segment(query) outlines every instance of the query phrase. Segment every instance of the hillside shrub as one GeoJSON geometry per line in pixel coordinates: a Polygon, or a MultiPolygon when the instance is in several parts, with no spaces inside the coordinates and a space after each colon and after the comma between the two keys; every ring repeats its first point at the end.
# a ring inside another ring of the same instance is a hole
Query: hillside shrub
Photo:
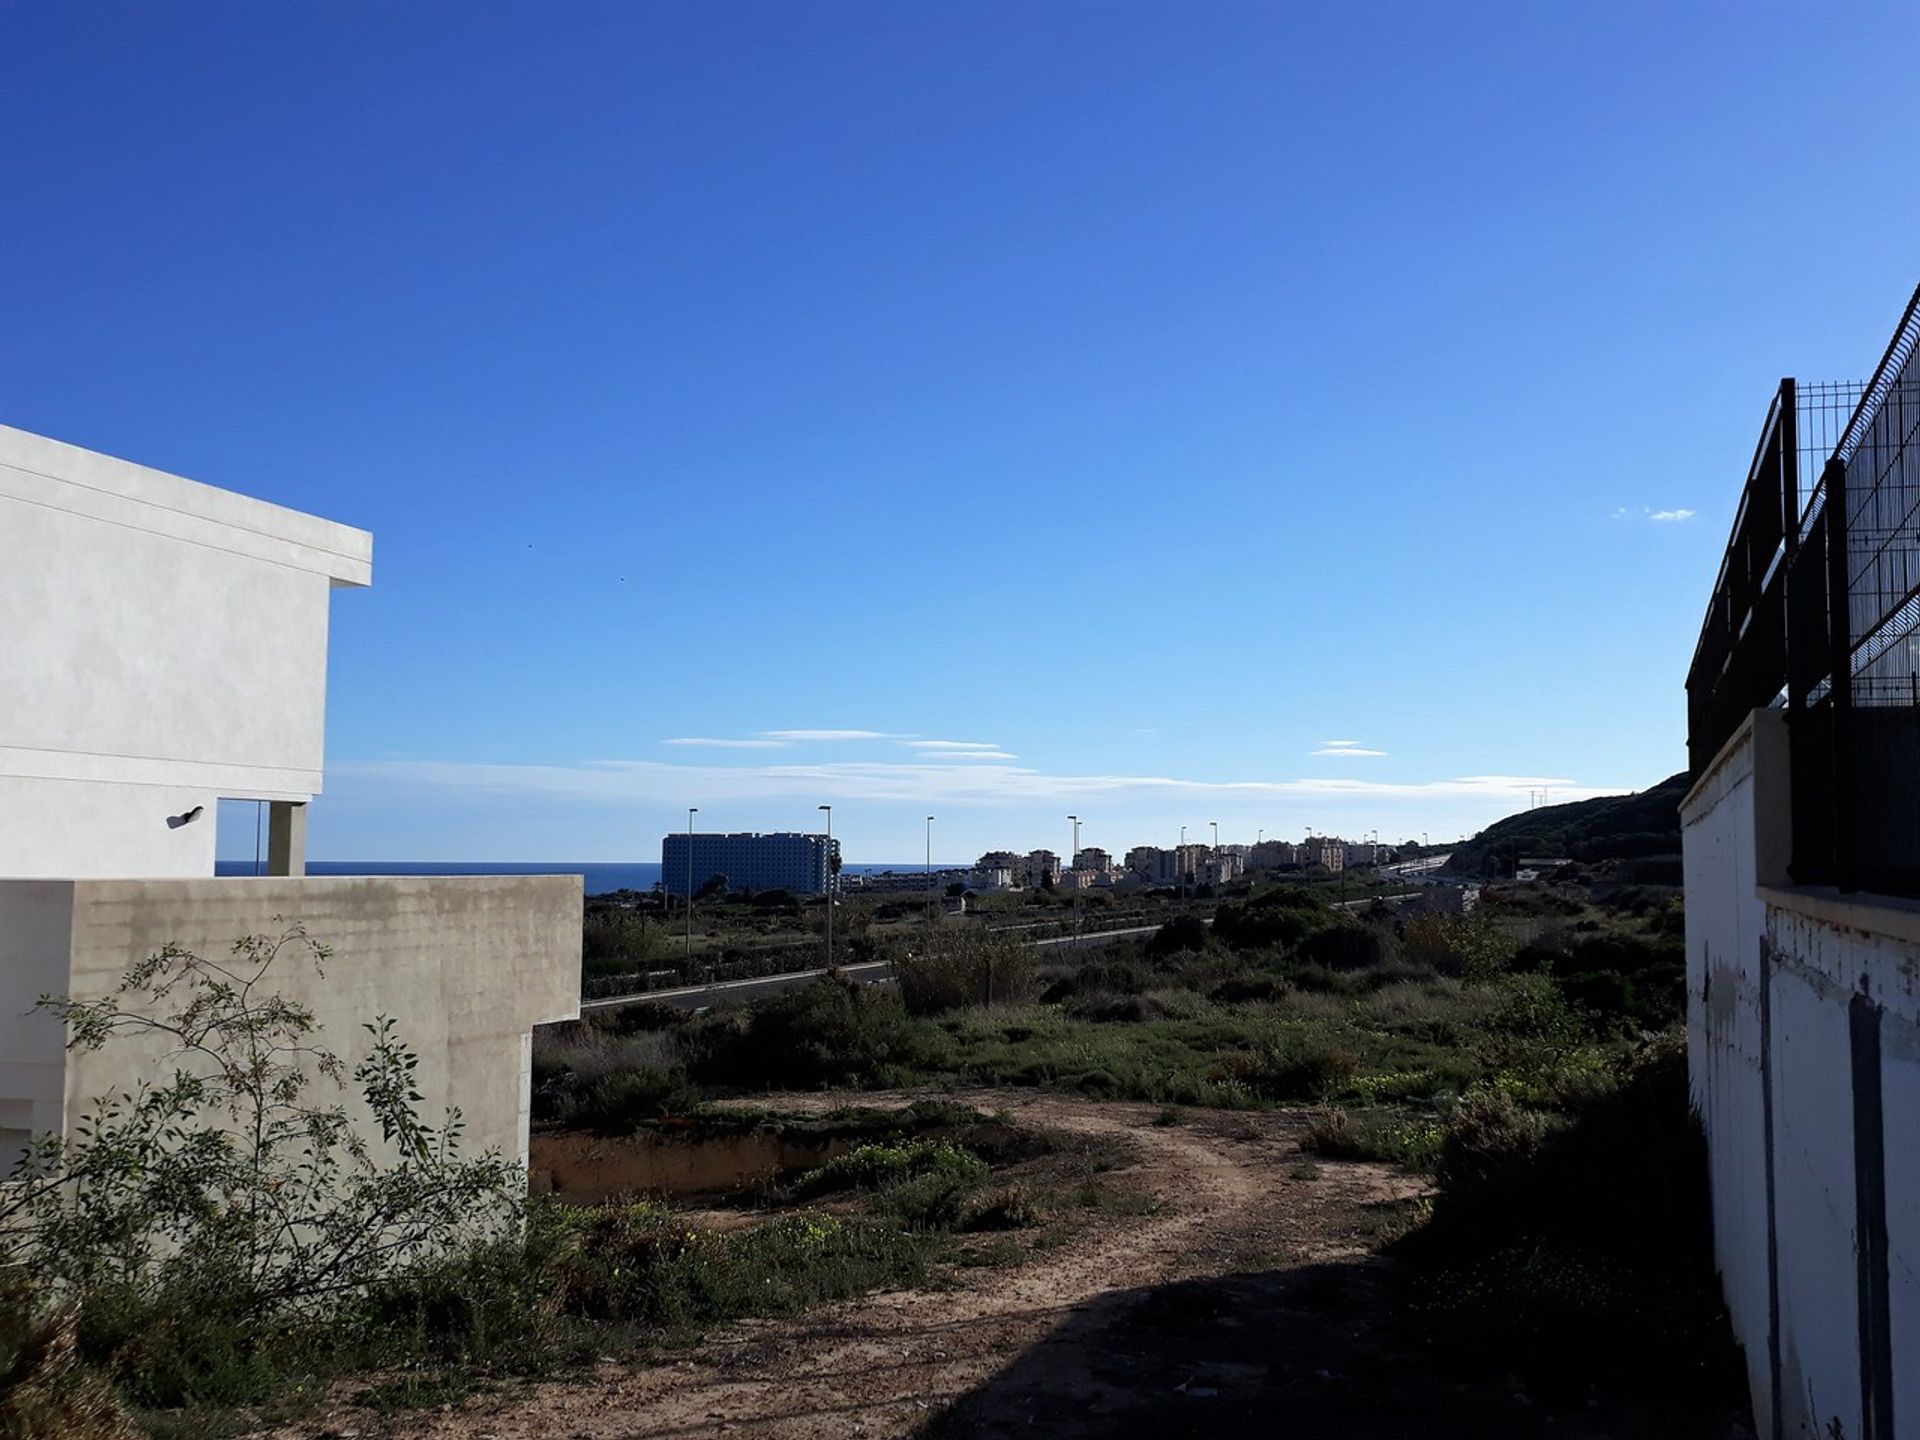
{"type": "Polygon", "coordinates": [[[896,997],[831,973],[740,1009],[709,1013],[687,1028],[685,1041],[692,1077],[701,1082],[762,1089],[833,1086],[882,1086],[911,1079],[916,1068],[930,1063],[930,1037],[912,1021],[896,997]]]}
{"type": "Polygon", "coordinates": [[[1167,921],[1146,941],[1145,954],[1149,960],[1163,960],[1184,952],[1198,952],[1206,950],[1210,943],[1209,929],[1199,917],[1190,915],[1179,915],[1167,921]]]}
{"type": "Polygon", "coordinates": [[[1386,960],[1386,948],[1381,932],[1373,927],[1348,921],[1338,921],[1311,933],[1298,945],[1297,954],[1302,964],[1321,967],[1338,972],[1349,972],[1377,967],[1386,960]]]}

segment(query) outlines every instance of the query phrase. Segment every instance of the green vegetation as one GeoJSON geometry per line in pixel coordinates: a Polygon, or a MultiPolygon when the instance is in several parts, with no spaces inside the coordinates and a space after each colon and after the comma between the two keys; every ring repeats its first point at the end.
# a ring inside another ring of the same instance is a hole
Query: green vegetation
{"type": "Polygon", "coordinates": [[[976,1155],[951,1143],[919,1139],[893,1143],[867,1143],[803,1176],[793,1189],[797,1196],[808,1197],[848,1190],[880,1190],[925,1177],[971,1181],[984,1177],[988,1167],[976,1155]]]}
{"type": "MultiPolygon", "coordinates": [[[[1343,1160],[1383,1161],[1431,1174],[1438,1191],[1430,1210],[1383,1220],[1383,1235],[1419,1274],[1419,1324],[1446,1363],[1468,1369],[1492,1364],[1571,1404],[1585,1383],[1668,1400],[1738,1392],[1706,1239],[1705,1171],[1676,1032],[1684,1007],[1683,918],[1673,889],[1621,880],[1591,866],[1553,883],[1491,889],[1473,915],[1349,916],[1298,884],[1258,889],[1219,903],[1211,928],[1178,914],[1144,943],[1110,942],[1039,969],[1031,998],[985,1002],[971,985],[928,986],[908,1006],[884,993],[826,982],[740,1012],[682,1022],[672,1033],[683,1074],[706,1091],[814,1084],[979,1083],[1039,1087],[1160,1104],[1159,1124],[1179,1124],[1189,1108],[1315,1104],[1300,1174],[1343,1160]],[[806,1037],[821,1038],[836,1059],[826,1065],[806,1037]]],[[[899,1148],[856,1153],[873,1205],[911,1228],[962,1230],[978,1222],[968,1183],[913,1164],[899,1148]]],[[[1053,1204],[1114,1205],[1091,1174],[1053,1204]]]]}
{"type": "Polygon", "coordinates": [[[1602,1080],[1550,1112],[1534,1111],[1500,1090],[1478,1092],[1447,1115],[1431,1165],[1440,1187],[1429,1218],[1395,1247],[1420,1269],[1420,1321],[1432,1346],[1455,1364],[1477,1369],[1494,1363],[1552,1402],[1576,1402],[1595,1384],[1678,1404],[1740,1395],[1744,1378],[1713,1272],[1704,1138],[1690,1107],[1684,1044],[1676,1034],[1645,1043],[1602,1080]]]}
{"type": "Polygon", "coordinates": [[[1610,1072],[1638,1036],[1677,1023],[1683,1009],[1683,948],[1672,906],[1638,886],[1607,892],[1538,887],[1491,899],[1475,916],[1352,919],[1296,886],[1278,886],[1220,904],[1212,929],[1179,915],[1144,942],[1115,941],[1036,972],[1029,951],[978,934],[923,937],[897,960],[901,995],[828,977],[747,1007],[689,1018],[636,1008],[539,1047],[539,1114],[570,1124],[602,1125],[607,1110],[644,1120],[686,1104],[693,1094],[827,1086],[886,1087],[925,1082],[1035,1086],[1166,1104],[1245,1108],[1298,1102],[1436,1112],[1489,1085],[1546,1110],[1610,1072]],[[984,1003],[989,975],[997,998],[984,1003]]]}
{"type": "MultiPolygon", "coordinates": [[[[95,1003],[48,1000],[78,1046],[166,1042],[156,1079],[105,1103],[66,1139],[40,1137],[0,1191],[0,1435],[101,1437],[201,1433],[297,1413],[339,1375],[373,1369],[384,1377],[361,1397],[379,1410],[449,1402],[500,1377],[533,1374],[613,1351],[634,1353],[738,1316],[776,1314],[918,1278],[956,1232],[1035,1225],[1044,1210],[1017,1182],[995,1184],[996,1168],[1046,1154],[1044,1139],[963,1107],[928,1101],[903,1111],[849,1110],[798,1120],[737,1108],[702,1114],[714,1133],[767,1125],[863,1140],[849,1155],[802,1179],[797,1192],[859,1194],[852,1214],[791,1208],[797,1194],[778,1192],[780,1211],[747,1228],[711,1232],[656,1203],[568,1206],[524,1197],[523,1172],[496,1155],[462,1156],[457,1111],[436,1127],[421,1120],[414,1058],[386,1020],[370,1022],[368,1056],[350,1071],[324,1047],[311,1013],[263,983],[273,967],[325,960],[327,951],[298,931],[249,939],[218,963],[169,947],[135,967],[117,992],[95,1003]],[[372,1116],[380,1144],[347,1123],[348,1102],[372,1116]]],[[[621,1129],[692,1094],[675,1036],[645,1014],[619,1028],[575,1027],[557,1038],[573,1084],[553,1103],[621,1129]]],[[[845,1023],[859,1029],[865,1001],[831,988],[789,1017],[798,1029],[845,1003],[845,1023]]],[[[789,1064],[818,1061],[816,1036],[788,1053],[789,1064]]],[[[701,1035],[711,1054],[727,1053],[718,1029],[701,1035]]]]}

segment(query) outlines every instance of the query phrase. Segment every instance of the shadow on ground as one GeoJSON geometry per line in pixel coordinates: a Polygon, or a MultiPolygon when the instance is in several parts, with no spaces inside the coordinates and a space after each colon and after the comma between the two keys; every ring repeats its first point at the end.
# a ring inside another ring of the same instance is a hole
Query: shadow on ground
{"type": "Polygon", "coordinates": [[[1545,1408],[1493,1364],[1478,1376],[1442,1372],[1406,1324],[1413,1280],[1404,1266],[1387,1258],[1160,1285],[1113,1293],[1074,1310],[1060,1327],[922,1429],[923,1440],[1010,1435],[1145,1440],[1203,1437],[1207,1440],[1372,1440],[1556,1436],[1588,1440],[1727,1440],[1750,1432],[1724,1409],[1658,1410],[1606,1396],[1586,1396],[1565,1407],[1545,1408]]]}

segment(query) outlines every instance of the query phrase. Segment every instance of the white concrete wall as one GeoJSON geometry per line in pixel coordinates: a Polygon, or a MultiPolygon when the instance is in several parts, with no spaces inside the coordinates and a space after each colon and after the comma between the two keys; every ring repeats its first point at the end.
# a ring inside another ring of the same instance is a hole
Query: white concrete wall
{"type": "Polygon", "coordinates": [[[371,539],[367,533],[0,425],[0,818],[0,877],[45,877],[212,874],[213,802],[220,797],[306,800],[321,789],[329,591],[334,585],[364,585],[370,581],[371,539]],[[169,832],[164,821],[199,804],[209,808],[197,824],[169,832]]]}
{"type": "Polygon", "coordinates": [[[1712,1194],[1716,1258],[1735,1331],[1742,1338],[1760,1435],[1770,1434],[1766,1410],[1770,1404],[1768,1211],[1765,1186],[1753,1180],[1765,1172],[1765,1102],[1763,1094],[1760,949],[1766,910],[1757,893],[1755,834],[1754,747],[1746,730],[1697,783],[1682,812],[1689,1014],[1689,1066],[1694,1102],[1710,1137],[1716,1181],[1712,1194]]]}
{"type": "MultiPolygon", "coordinates": [[[[0,1015],[17,1018],[45,990],[93,999],[112,991],[127,968],[169,942],[209,958],[226,958],[234,940],[252,933],[280,933],[296,919],[334,951],[323,976],[290,952],[275,972],[275,987],[313,1008],[327,1044],[351,1066],[368,1050],[362,1024],[388,1014],[420,1058],[418,1077],[429,1119],[449,1104],[462,1109],[470,1154],[492,1146],[525,1163],[531,1032],[535,1024],[578,1015],[582,896],[579,876],[509,877],[340,877],[0,883],[0,1015]]],[[[50,1116],[69,1126],[96,1097],[121,1090],[154,1071],[163,1051],[156,1043],[115,1043],[100,1051],[65,1053],[61,1028],[43,1014],[6,1021],[0,1054],[26,1057],[0,1068],[0,1116],[30,1111],[42,1129],[50,1116]]]]}
{"type": "Polygon", "coordinates": [[[1709,1138],[1716,1257],[1736,1333],[1744,1345],[1759,1435],[1868,1437],[1863,1419],[1860,1248],[1855,1143],[1855,1067],[1850,1008],[1861,995],[1877,1006],[1883,1124],[1895,1428],[1872,1437],[1920,1433],[1920,907],[1900,901],[1793,887],[1784,883],[1790,827],[1787,733],[1777,712],[1757,712],[1702,775],[1682,807],[1687,907],[1690,1060],[1694,1095],[1709,1138]]]}

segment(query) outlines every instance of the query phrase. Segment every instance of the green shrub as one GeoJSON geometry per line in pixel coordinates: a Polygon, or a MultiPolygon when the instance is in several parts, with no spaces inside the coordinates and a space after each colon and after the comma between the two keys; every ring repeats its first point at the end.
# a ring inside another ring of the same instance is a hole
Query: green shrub
{"type": "Polygon", "coordinates": [[[599,1077],[541,1106],[541,1112],[559,1125],[611,1136],[631,1134],[648,1121],[689,1111],[699,1102],[699,1092],[683,1068],[663,1071],[641,1070],[615,1072],[599,1077]]]}
{"type": "Polygon", "coordinates": [[[1228,1060],[1227,1073],[1261,1097],[1277,1100],[1319,1099],[1345,1085],[1359,1069],[1359,1058],[1349,1047],[1320,1036],[1289,1034],[1228,1060]]]}
{"type": "Polygon", "coordinates": [[[993,1231],[1025,1228],[1038,1223],[1042,1217],[1041,1208],[1024,1185],[1014,1182],[979,1197],[966,1213],[961,1228],[971,1231],[993,1231]]]}
{"type": "Polygon", "coordinates": [[[875,1208],[910,1230],[923,1232],[948,1231],[959,1228],[966,1210],[967,1198],[975,1187],[971,1180],[950,1173],[932,1172],[899,1181],[880,1190],[875,1197],[875,1208]]]}
{"type": "Polygon", "coordinates": [[[1223,902],[1216,910],[1212,934],[1236,951],[1295,945],[1313,929],[1316,922],[1311,911],[1292,905],[1273,903],[1270,896],[1241,903],[1223,902]]]}
{"type": "Polygon", "coordinates": [[[583,918],[582,949],[582,971],[590,976],[638,973],[653,967],[673,951],[671,939],[663,927],[631,910],[613,907],[589,908],[583,918]]]}
{"type": "Polygon", "coordinates": [[[930,1060],[932,1037],[909,1018],[896,997],[839,976],[826,975],[739,1010],[710,1013],[690,1027],[685,1040],[692,1076],[701,1082],[763,1089],[832,1086],[881,1086],[909,1079],[930,1060]]]}
{"type": "Polygon", "coordinates": [[[792,1189],[797,1196],[808,1197],[848,1190],[877,1190],[913,1178],[932,1175],[970,1181],[983,1178],[989,1172],[986,1164],[970,1151],[947,1142],[919,1139],[893,1143],[871,1143],[862,1145],[801,1176],[792,1189]]]}
{"type": "Polygon", "coordinates": [[[1311,933],[1297,947],[1299,960],[1309,966],[1320,966],[1336,972],[1350,972],[1377,967],[1386,960],[1386,948],[1380,931],[1370,926],[1347,921],[1339,921],[1311,933]]]}
{"type": "Polygon", "coordinates": [[[330,952],[295,926],[279,936],[246,936],[217,964],[169,945],[128,970],[117,989],[96,1000],[49,999],[42,1006],[66,1024],[73,1048],[96,1049],[131,1038],[160,1052],[147,1068],[156,1078],[100,1103],[67,1136],[38,1136],[0,1188],[0,1275],[32,1274],[37,1307],[59,1296],[74,1309],[78,1351],[113,1374],[127,1397],[141,1404],[243,1403],[262,1397],[309,1346],[325,1352],[314,1319],[337,1314],[440,1257],[511,1232],[524,1179],[518,1168],[493,1152],[470,1160],[461,1155],[458,1111],[437,1127],[421,1120],[415,1058],[384,1017],[365,1025],[364,1057],[351,1069],[325,1048],[313,1012],[274,989],[275,964],[323,963],[330,952]],[[355,1132],[341,1096],[350,1078],[357,1108],[379,1129],[378,1141],[355,1132]]]}
{"type": "Polygon", "coordinates": [[[1549,1390],[1598,1380],[1625,1391],[1694,1404],[1739,1401],[1744,1374],[1728,1328],[1713,1264],[1705,1143],[1689,1101],[1684,1037],[1675,1032],[1638,1050],[1611,1085],[1594,1086],[1570,1101],[1564,1121],[1551,1125],[1495,1090],[1482,1090],[1461,1103],[1447,1121],[1430,1220],[1396,1247],[1422,1270],[1420,1310],[1433,1344],[1464,1357],[1497,1357],[1497,1365],[1549,1390]]]}
{"type": "Polygon", "coordinates": [[[1300,1143],[1303,1150],[1328,1158],[1396,1163],[1412,1169],[1432,1169],[1442,1145],[1442,1130],[1435,1122],[1358,1115],[1346,1110],[1329,1109],[1318,1114],[1310,1124],[1300,1143]]]}
{"type": "Polygon", "coordinates": [[[1408,960],[1431,967],[1438,974],[1485,981],[1511,967],[1516,949],[1511,938],[1483,918],[1432,914],[1414,917],[1400,927],[1401,949],[1408,960]]]}
{"type": "Polygon", "coordinates": [[[1149,960],[1160,960],[1185,952],[1198,952],[1206,950],[1210,944],[1210,930],[1198,916],[1180,915],[1164,923],[1146,942],[1145,953],[1149,960]]]}
{"type": "Polygon", "coordinates": [[[753,1315],[776,1315],[917,1278],[925,1261],[918,1241],[893,1226],[814,1213],[787,1216],[750,1230],[727,1232],[694,1231],[670,1211],[651,1205],[594,1207],[571,1218],[572,1243],[554,1263],[556,1301],[566,1314],[602,1321],[635,1322],[674,1327],[708,1324],[753,1315]]]}
{"type": "Polygon", "coordinates": [[[76,1339],[72,1313],[46,1314],[29,1278],[18,1272],[0,1273],[0,1435],[12,1440],[27,1440],[31,1437],[59,1437],[63,1440],[135,1440],[137,1433],[114,1390],[101,1373],[83,1362],[76,1339]]]}

